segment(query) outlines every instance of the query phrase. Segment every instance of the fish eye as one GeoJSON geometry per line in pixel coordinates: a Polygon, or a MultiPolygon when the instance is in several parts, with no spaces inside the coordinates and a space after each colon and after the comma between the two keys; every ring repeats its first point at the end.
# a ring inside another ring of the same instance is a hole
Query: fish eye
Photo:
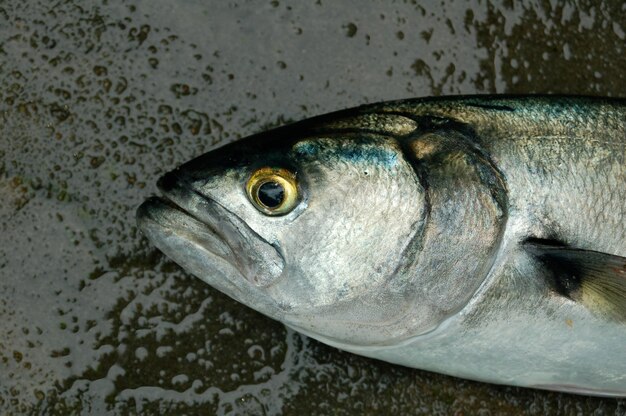
{"type": "Polygon", "coordinates": [[[249,199],[256,209],[267,215],[274,216],[283,215],[292,211],[297,204],[298,198],[298,190],[295,174],[287,169],[279,168],[263,167],[252,173],[246,185],[246,191],[249,199]]]}

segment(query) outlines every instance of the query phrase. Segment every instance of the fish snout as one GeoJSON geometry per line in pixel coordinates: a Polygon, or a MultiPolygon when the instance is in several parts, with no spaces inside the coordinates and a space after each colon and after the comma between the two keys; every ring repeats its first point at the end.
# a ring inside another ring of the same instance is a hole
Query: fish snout
{"type": "Polygon", "coordinates": [[[165,194],[167,194],[180,187],[181,185],[181,181],[176,169],[165,174],[158,179],[157,184],[158,189],[165,194]]]}

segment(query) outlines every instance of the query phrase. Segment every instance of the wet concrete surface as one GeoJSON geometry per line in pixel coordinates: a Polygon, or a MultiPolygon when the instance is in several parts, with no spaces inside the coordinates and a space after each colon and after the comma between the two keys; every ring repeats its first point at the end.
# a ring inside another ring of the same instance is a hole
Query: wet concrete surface
{"type": "Polygon", "coordinates": [[[491,2],[482,0],[441,2],[281,1],[156,1],[0,0],[0,413],[5,414],[428,414],[566,414],[626,414],[626,401],[595,398],[484,384],[390,365],[335,350],[303,337],[227,298],[186,273],[148,244],[135,227],[134,212],[139,203],[154,192],[157,176],[192,157],[246,135],[293,120],[364,103],[418,96],[482,93],[557,93],[626,96],[626,7],[619,2],[491,2]]]}

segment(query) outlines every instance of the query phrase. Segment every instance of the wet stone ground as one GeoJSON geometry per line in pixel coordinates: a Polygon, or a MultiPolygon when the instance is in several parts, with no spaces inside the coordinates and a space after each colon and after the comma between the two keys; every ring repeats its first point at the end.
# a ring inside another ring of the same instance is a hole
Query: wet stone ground
{"type": "Polygon", "coordinates": [[[626,402],[483,384],[395,366],[344,353],[303,337],[227,298],[186,273],[148,244],[135,227],[134,210],[142,200],[154,193],[157,176],[192,157],[246,135],[293,120],[369,102],[418,96],[479,93],[565,93],[626,97],[626,7],[620,2],[492,2],[483,0],[439,2],[377,1],[162,1],[0,0],[0,414],[232,414],[269,415],[430,414],[531,415],[626,414],[626,402]]]}

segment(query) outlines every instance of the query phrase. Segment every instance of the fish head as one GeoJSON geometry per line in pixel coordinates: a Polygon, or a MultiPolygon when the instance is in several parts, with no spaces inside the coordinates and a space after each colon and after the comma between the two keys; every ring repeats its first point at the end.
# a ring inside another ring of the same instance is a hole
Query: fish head
{"type": "MultiPolygon", "coordinates": [[[[139,227],[155,245],[189,272],[236,300],[299,331],[330,344],[346,347],[354,346],[386,345],[432,329],[446,313],[430,299],[422,299],[427,286],[421,287],[415,266],[422,251],[430,213],[428,190],[400,141],[387,135],[364,131],[307,131],[295,125],[248,138],[200,156],[162,177],[157,184],[164,197],[148,199],[137,212],[139,227]]],[[[426,273],[421,279],[438,282],[438,276],[426,273]]]]}

